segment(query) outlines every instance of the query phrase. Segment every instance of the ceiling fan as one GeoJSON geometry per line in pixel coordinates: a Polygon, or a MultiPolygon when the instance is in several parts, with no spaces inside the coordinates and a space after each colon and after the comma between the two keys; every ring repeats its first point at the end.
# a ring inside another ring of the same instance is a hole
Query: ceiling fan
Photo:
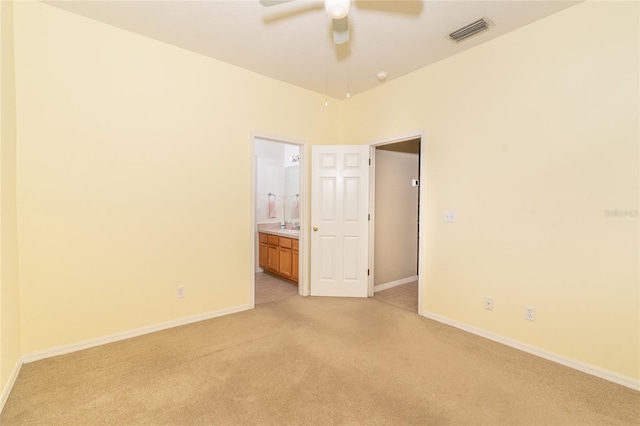
{"type": "MultiPolygon", "coordinates": [[[[351,3],[351,0],[324,0],[324,4],[327,15],[332,19],[333,39],[334,43],[337,45],[343,44],[349,41],[349,34],[348,15],[351,3]]],[[[296,0],[260,0],[261,6],[269,7],[291,2],[296,0]]]]}

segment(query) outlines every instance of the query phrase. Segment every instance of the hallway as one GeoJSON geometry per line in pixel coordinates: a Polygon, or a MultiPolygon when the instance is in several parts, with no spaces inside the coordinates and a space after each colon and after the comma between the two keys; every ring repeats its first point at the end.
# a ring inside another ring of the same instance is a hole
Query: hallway
{"type": "Polygon", "coordinates": [[[373,299],[414,313],[418,313],[418,280],[410,283],[405,284],[375,293],[373,299]]]}

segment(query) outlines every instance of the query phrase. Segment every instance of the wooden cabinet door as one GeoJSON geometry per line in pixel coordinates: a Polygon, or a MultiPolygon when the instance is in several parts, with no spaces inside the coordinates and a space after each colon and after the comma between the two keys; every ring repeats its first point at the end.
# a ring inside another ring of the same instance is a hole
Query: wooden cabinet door
{"type": "Polygon", "coordinates": [[[277,273],[279,268],[278,247],[279,237],[274,235],[268,234],[267,237],[268,246],[267,249],[267,270],[277,273]]]}
{"type": "Polygon", "coordinates": [[[278,273],[283,276],[290,279],[292,276],[292,263],[291,256],[292,246],[293,240],[289,238],[283,237],[279,237],[278,245],[279,247],[278,253],[279,257],[278,269],[278,273]]]}
{"type": "Polygon", "coordinates": [[[268,249],[267,238],[266,234],[259,233],[259,267],[266,270],[268,263],[268,249]]]}
{"type": "Polygon", "coordinates": [[[276,272],[278,271],[278,247],[269,244],[267,247],[267,269],[271,271],[276,272]]]}
{"type": "Polygon", "coordinates": [[[288,278],[292,278],[292,252],[290,248],[284,247],[279,247],[279,268],[278,272],[283,276],[288,278]]]}
{"type": "Polygon", "coordinates": [[[291,258],[292,264],[292,272],[291,279],[297,282],[299,279],[299,251],[297,250],[292,250],[292,254],[291,258]]]}

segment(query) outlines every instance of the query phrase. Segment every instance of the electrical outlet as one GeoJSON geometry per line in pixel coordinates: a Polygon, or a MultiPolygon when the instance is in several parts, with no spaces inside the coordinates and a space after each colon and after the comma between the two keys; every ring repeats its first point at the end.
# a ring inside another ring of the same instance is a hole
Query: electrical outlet
{"type": "Polygon", "coordinates": [[[525,306],[525,318],[526,320],[535,321],[535,307],[527,306],[525,306]]]}
{"type": "Polygon", "coordinates": [[[177,286],[176,289],[176,297],[179,298],[184,298],[185,296],[185,290],[184,286],[177,286]]]}
{"type": "Polygon", "coordinates": [[[494,302],[493,298],[489,297],[485,297],[484,300],[484,307],[487,311],[488,310],[492,311],[494,306],[494,302]]]}
{"type": "Polygon", "coordinates": [[[447,210],[446,212],[445,210],[444,221],[445,222],[452,222],[450,223],[456,222],[456,213],[455,211],[447,210]]]}

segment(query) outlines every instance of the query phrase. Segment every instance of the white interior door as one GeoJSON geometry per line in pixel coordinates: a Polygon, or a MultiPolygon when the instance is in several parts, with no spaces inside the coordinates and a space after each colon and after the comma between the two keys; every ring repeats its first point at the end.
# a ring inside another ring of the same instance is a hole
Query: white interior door
{"type": "Polygon", "coordinates": [[[311,296],[322,296],[368,297],[368,248],[369,169],[369,147],[365,145],[329,145],[312,147],[311,260],[311,296]]]}

